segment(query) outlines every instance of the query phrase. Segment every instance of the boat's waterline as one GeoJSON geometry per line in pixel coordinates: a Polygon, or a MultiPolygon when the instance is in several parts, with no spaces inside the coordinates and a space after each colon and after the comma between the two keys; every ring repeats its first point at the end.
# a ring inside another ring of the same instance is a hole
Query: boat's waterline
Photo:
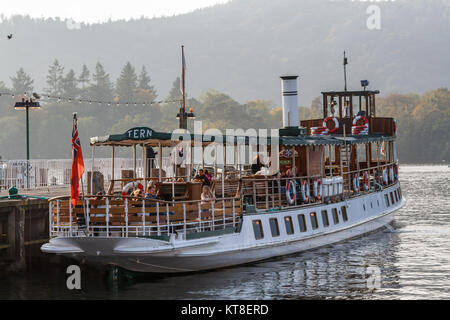
{"type": "Polygon", "coordinates": [[[43,252],[64,254],[93,264],[114,265],[136,272],[170,273],[203,271],[253,262],[312,249],[364,235],[384,227],[393,220],[395,211],[402,207],[406,202],[403,198],[387,207],[384,197],[400,187],[398,183],[379,192],[371,193],[340,202],[268,213],[255,214],[243,216],[242,225],[239,232],[230,233],[217,236],[201,238],[193,240],[178,240],[174,238],[169,241],[164,241],[146,238],[57,237],[41,247],[43,252]],[[256,241],[253,229],[253,222],[259,220],[264,230],[264,237],[256,241]],[[272,236],[269,221],[276,217],[279,224],[279,236],[272,236]],[[293,234],[287,234],[284,222],[286,217],[292,217],[293,234]],[[298,221],[298,216],[304,214],[307,231],[301,232],[298,221]],[[310,215],[315,212],[319,226],[313,230],[310,215]],[[322,220],[322,210],[327,210],[329,226],[325,227],[322,220]],[[339,216],[339,224],[334,224],[331,209],[336,209],[339,216]],[[342,207],[346,208],[348,219],[343,221],[342,207]]]}

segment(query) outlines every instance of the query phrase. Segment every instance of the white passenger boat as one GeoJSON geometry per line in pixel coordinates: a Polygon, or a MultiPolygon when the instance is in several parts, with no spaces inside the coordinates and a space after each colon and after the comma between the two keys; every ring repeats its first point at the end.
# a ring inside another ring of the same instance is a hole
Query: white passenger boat
{"type": "Polygon", "coordinates": [[[40,249],[44,252],[69,256],[89,263],[118,266],[133,271],[163,273],[190,272],[232,266],[299,252],[357,237],[385,227],[394,219],[394,212],[405,204],[398,178],[398,164],[395,145],[396,123],[394,119],[376,117],[375,96],[380,91],[343,91],[323,92],[323,118],[299,122],[297,110],[297,76],[282,77],[283,97],[283,127],[268,137],[259,136],[256,141],[249,131],[239,135],[218,137],[198,132],[179,131],[173,134],[158,132],[146,127],[133,128],[122,134],[91,138],[90,144],[93,148],[111,146],[114,161],[114,150],[120,147],[132,147],[135,163],[131,175],[124,171],[121,179],[116,179],[117,168],[111,172],[110,185],[105,195],[97,196],[91,173],[88,188],[91,194],[82,196],[75,207],[71,206],[70,197],[51,198],[49,213],[50,241],[40,249]],[[266,157],[260,157],[269,167],[254,173],[250,164],[239,160],[251,149],[252,141],[262,149],[267,145],[266,157]],[[208,202],[200,198],[202,182],[195,181],[193,172],[201,167],[209,167],[212,173],[211,190],[216,197],[208,202]],[[145,187],[151,180],[159,192],[159,199],[150,199],[122,194],[130,186],[141,184],[145,187]],[[157,156],[142,162],[142,169],[136,166],[136,147],[142,148],[142,159],[148,159],[147,148],[152,147],[158,150],[157,156]],[[163,153],[172,150],[171,165],[163,166],[163,153]],[[225,160],[224,151],[231,147],[236,148],[230,165],[228,152],[225,160]],[[202,154],[202,162],[194,161],[196,150],[202,154]],[[207,159],[206,154],[214,154],[214,160],[207,159]]]}

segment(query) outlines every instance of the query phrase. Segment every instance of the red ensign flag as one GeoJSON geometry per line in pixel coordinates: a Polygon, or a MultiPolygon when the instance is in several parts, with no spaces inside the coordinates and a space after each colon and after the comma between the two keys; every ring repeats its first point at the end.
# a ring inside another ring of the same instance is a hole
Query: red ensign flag
{"type": "Polygon", "coordinates": [[[72,142],[73,160],[71,172],[71,203],[74,208],[79,198],[79,182],[84,172],[84,165],[81,146],[80,141],[78,134],[77,123],[77,119],[76,114],[74,114],[73,121],[72,142]]]}

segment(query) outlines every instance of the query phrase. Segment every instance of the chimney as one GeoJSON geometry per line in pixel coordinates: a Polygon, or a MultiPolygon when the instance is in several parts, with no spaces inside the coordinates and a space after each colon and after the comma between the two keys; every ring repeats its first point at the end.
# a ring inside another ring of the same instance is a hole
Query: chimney
{"type": "Polygon", "coordinates": [[[292,127],[299,128],[298,107],[298,101],[297,80],[298,76],[281,76],[282,82],[282,98],[283,120],[283,124],[284,128],[292,127]]]}

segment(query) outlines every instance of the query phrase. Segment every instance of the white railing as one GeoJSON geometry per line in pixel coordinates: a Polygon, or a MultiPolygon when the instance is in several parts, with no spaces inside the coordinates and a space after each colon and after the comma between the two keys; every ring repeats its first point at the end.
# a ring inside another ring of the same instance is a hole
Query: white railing
{"type": "Polygon", "coordinates": [[[203,204],[199,201],[170,202],[157,200],[140,199],[138,200],[128,197],[124,199],[111,196],[106,196],[99,200],[93,197],[86,197],[80,201],[74,209],[67,197],[58,197],[50,200],[49,210],[50,232],[50,237],[62,236],[69,237],[97,237],[125,237],[168,236],[175,233],[181,235],[185,239],[188,234],[222,230],[237,227],[242,212],[241,201],[234,198],[224,198],[211,201],[207,204],[203,204]]]}
{"type": "MultiPolygon", "coordinates": [[[[19,189],[32,189],[61,187],[70,185],[70,179],[72,163],[72,159],[49,159],[35,160],[29,160],[29,172],[27,176],[27,160],[12,160],[0,161],[0,191],[7,190],[14,186],[19,189]]],[[[112,158],[98,158],[94,159],[94,167],[92,167],[92,159],[84,158],[85,172],[83,176],[83,182],[87,187],[87,172],[92,170],[101,172],[104,178],[105,184],[110,182],[112,175],[112,158]]],[[[116,179],[121,177],[122,170],[134,170],[134,160],[129,158],[115,158],[114,163],[114,176],[116,179]]],[[[137,177],[143,177],[144,173],[142,159],[136,159],[136,173],[137,177]]],[[[162,167],[165,172],[170,165],[170,158],[163,158],[163,162],[162,167]]],[[[159,169],[158,159],[155,159],[155,167],[159,169]]]]}

